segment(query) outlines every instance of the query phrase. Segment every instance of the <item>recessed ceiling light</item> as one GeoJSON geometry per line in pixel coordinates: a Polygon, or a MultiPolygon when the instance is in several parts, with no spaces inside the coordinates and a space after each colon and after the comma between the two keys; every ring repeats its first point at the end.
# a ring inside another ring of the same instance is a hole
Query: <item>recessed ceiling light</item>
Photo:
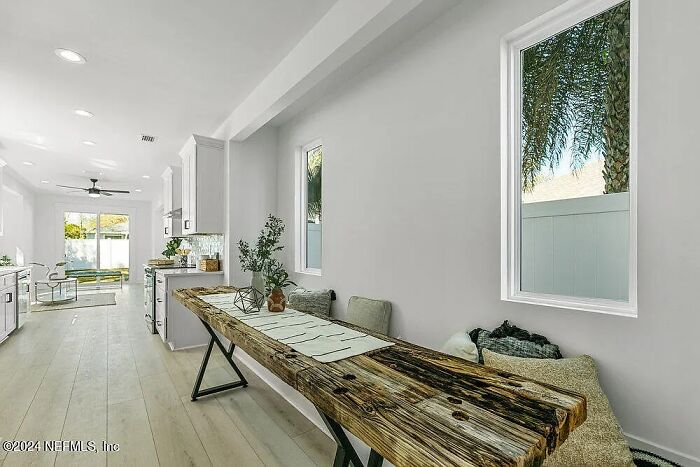
{"type": "Polygon", "coordinates": [[[55,53],[58,57],[67,62],[75,64],[83,64],[87,61],[83,56],[76,52],[68,49],[60,48],[55,49],[55,53]]]}
{"type": "Polygon", "coordinates": [[[77,109],[73,111],[75,112],[74,113],[79,116],[90,118],[94,117],[94,114],[86,110],[82,109],[77,109]]]}
{"type": "Polygon", "coordinates": [[[150,176],[148,175],[142,175],[142,178],[145,179],[150,179],[150,176]]]}
{"type": "Polygon", "coordinates": [[[34,164],[33,162],[29,161],[25,161],[24,160],[23,165],[28,166],[33,166],[34,164]]]}
{"type": "Polygon", "coordinates": [[[97,144],[93,141],[89,141],[88,140],[81,142],[85,145],[91,146],[95,146],[97,144]]]}
{"type": "Polygon", "coordinates": [[[143,191],[140,189],[136,189],[133,191],[140,193],[143,191]]]}
{"type": "Polygon", "coordinates": [[[47,180],[41,180],[41,183],[44,184],[48,184],[51,182],[47,180]]]}

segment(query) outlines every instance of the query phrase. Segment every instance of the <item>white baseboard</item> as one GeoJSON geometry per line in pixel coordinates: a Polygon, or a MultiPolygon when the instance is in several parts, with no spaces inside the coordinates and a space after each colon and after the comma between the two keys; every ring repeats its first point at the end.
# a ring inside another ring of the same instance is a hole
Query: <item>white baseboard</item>
{"type": "Polygon", "coordinates": [[[168,347],[169,347],[171,351],[176,352],[182,350],[184,350],[196,348],[207,346],[207,344],[197,344],[189,346],[179,347],[177,349],[173,348],[172,343],[168,342],[168,347]]]}
{"type": "Polygon", "coordinates": [[[635,435],[624,433],[631,447],[651,452],[686,467],[700,467],[700,458],[687,454],[678,451],[658,444],[635,435]]]}

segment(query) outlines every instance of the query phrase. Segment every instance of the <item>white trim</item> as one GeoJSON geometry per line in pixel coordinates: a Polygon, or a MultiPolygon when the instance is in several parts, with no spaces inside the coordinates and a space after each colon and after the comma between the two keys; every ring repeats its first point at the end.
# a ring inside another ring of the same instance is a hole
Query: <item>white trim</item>
{"type": "Polygon", "coordinates": [[[501,300],[633,317],[637,316],[637,122],[638,44],[638,0],[630,0],[630,120],[629,221],[630,230],[629,245],[629,298],[627,302],[522,292],[520,288],[520,221],[521,216],[520,137],[521,106],[520,73],[520,55],[522,50],[587,19],[619,4],[622,0],[570,0],[503,37],[501,41],[501,256],[501,300]]]}
{"type": "Polygon", "coordinates": [[[318,276],[322,276],[322,269],[314,268],[308,268],[306,264],[307,228],[307,153],[318,147],[323,147],[321,138],[314,140],[298,149],[295,156],[295,244],[296,248],[295,269],[297,273],[313,275],[318,276]]]}

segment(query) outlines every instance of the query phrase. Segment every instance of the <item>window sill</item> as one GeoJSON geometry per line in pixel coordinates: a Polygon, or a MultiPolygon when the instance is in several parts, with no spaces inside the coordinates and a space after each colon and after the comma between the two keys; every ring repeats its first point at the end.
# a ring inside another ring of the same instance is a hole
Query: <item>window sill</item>
{"type": "Polygon", "coordinates": [[[322,276],[322,272],[321,270],[313,269],[306,269],[304,270],[300,270],[294,271],[298,274],[301,274],[315,276],[321,277],[322,276]]]}
{"type": "Polygon", "coordinates": [[[604,299],[591,299],[545,294],[540,294],[521,292],[516,294],[511,294],[501,299],[505,301],[560,308],[606,314],[626,317],[631,318],[637,318],[637,305],[630,303],[604,299]]]}

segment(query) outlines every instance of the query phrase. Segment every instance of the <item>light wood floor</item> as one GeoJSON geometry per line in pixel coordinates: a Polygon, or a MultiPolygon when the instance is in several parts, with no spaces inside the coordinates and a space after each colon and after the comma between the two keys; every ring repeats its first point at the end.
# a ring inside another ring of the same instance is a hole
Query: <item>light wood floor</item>
{"type": "MultiPolygon", "coordinates": [[[[119,451],[107,453],[7,453],[0,448],[0,465],[51,465],[206,466],[210,465],[247,466],[327,466],[332,464],[335,443],[244,366],[240,365],[250,384],[248,388],[237,389],[191,402],[189,396],[204,348],[170,352],[158,336],[147,333],[143,319],[143,295],[141,285],[135,284],[117,292],[117,305],[33,313],[23,327],[0,346],[0,440],[92,440],[100,447],[103,441],[119,444],[119,451]]],[[[204,383],[205,387],[236,379],[219,352],[215,350],[204,383]]]]}

